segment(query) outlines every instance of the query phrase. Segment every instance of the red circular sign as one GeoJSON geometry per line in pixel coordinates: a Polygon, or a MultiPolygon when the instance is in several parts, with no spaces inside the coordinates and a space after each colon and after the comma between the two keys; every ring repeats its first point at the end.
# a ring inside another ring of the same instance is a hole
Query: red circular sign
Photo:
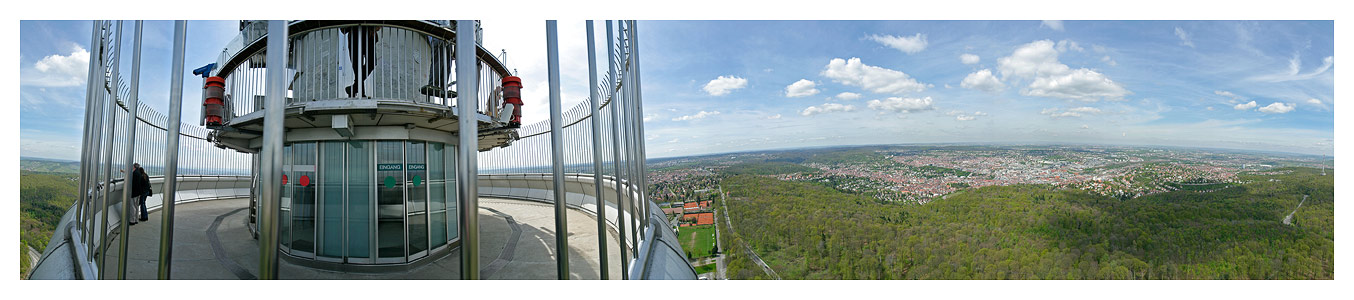
{"type": "Polygon", "coordinates": [[[282,184],[284,185],[288,183],[288,178],[286,174],[282,175],[282,184]]]}
{"type": "Polygon", "coordinates": [[[298,179],[300,185],[304,187],[304,186],[308,186],[310,184],[310,180],[308,176],[304,175],[302,176],[301,176],[299,180],[298,179]]]}

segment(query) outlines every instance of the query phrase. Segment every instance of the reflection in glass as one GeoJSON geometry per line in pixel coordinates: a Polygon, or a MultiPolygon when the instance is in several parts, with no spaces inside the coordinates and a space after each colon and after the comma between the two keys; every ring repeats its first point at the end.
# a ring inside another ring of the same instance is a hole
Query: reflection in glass
{"type": "Polygon", "coordinates": [[[281,209],[278,218],[279,222],[279,242],[282,249],[290,249],[291,245],[291,228],[290,215],[293,191],[292,186],[288,181],[293,173],[292,168],[293,162],[291,145],[285,145],[282,156],[283,158],[283,169],[282,176],[283,186],[279,201],[281,209]]]}
{"type": "Polygon", "coordinates": [[[310,253],[314,252],[315,226],[315,213],[316,193],[315,182],[311,182],[316,176],[316,150],[317,144],[313,142],[293,143],[293,173],[296,177],[291,179],[289,185],[293,185],[292,226],[292,250],[310,253]]]}
{"type": "Polygon", "coordinates": [[[342,257],[343,234],[343,205],[344,191],[343,187],[344,147],[344,142],[323,142],[321,146],[322,162],[319,167],[322,174],[321,184],[322,210],[321,215],[323,219],[320,249],[316,250],[318,256],[333,257],[342,257]]]}
{"type": "Polygon", "coordinates": [[[449,236],[448,240],[456,240],[459,236],[459,195],[457,191],[456,163],[457,147],[453,145],[447,145],[447,149],[444,152],[444,156],[446,181],[447,209],[447,231],[449,236]]]}
{"type": "Polygon", "coordinates": [[[407,211],[409,211],[408,222],[409,253],[412,256],[428,249],[427,208],[427,185],[426,181],[427,175],[425,142],[412,141],[407,144],[406,158],[406,187],[407,211]]]}
{"type": "Polygon", "coordinates": [[[445,177],[444,172],[445,168],[444,157],[444,144],[440,143],[428,143],[428,188],[430,195],[429,207],[430,213],[429,218],[431,233],[431,237],[430,241],[431,247],[435,248],[446,243],[447,239],[447,232],[445,216],[446,200],[445,177]]]}
{"type": "Polygon", "coordinates": [[[372,158],[371,142],[365,141],[354,141],[345,143],[347,147],[347,210],[347,244],[348,250],[346,255],[350,258],[371,258],[371,232],[373,228],[372,218],[373,214],[372,186],[374,182],[372,175],[372,158]]]}
{"type": "Polygon", "coordinates": [[[378,226],[377,237],[378,255],[382,258],[398,258],[402,262],[405,256],[404,195],[404,149],[402,141],[377,141],[378,212],[378,226]]]}

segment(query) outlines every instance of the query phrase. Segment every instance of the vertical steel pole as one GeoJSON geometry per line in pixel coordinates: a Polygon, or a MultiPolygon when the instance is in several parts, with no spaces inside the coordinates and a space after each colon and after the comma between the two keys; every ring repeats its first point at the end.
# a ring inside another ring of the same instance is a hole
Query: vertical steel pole
{"type": "Polygon", "coordinates": [[[122,215],[120,227],[118,272],[117,279],[125,279],[126,273],[127,254],[129,234],[129,219],[133,214],[130,203],[132,199],[131,183],[133,179],[131,167],[134,162],[134,156],[135,152],[139,101],[139,81],[141,61],[141,48],[143,21],[137,20],[135,26],[133,56],[129,98],[129,114],[127,128],[127,148],[123,166],[127,170],[123,175],[122,215]]]}
{"type": "Polygon", "coordinates": [[[618,237],[621,255],[622,272],[621,273],[622,279],[629,279],[629,268],[631,251],[627,251],[627,245],[633,245],[626,234],[629,230],[631,237],[634,233],[630,227],[633,222],[626,222],[633,217],[633,210],[628,218],[626,212],[632,209],[624,193],[620,175],[622,170],[621,165],[621,149],[620,142],[621,132],[619,128],[619,94],[615,90],[621,86],[618,80],[618,70],[615,49],[616,40],[614,34],[613,21],[607,20],[607,45],[609,72],[608,92],[610,114],[611,136],[613,160],[613,182],[618,208],[618,237]]]}
{"type": "MultiPolygon", "coordinates": [[[[103,111],[106,105],[110,105],[107,98],[107,86],[104,63],[100,63],[99,71],[101,88],[96,88],[96,91],[102,90],[96,94],[96,105],[94,122],[92,128],[94,133],[91,143],[93,150],[92,155],[88,158],[91,163],[91,182],[97,191],[107,188],[100,185],[101,176],[99,171],[101,170],[100,159],[103,149],[102,143],[105,129],[104,122],[107,116],[103,111]]],[[[86,248],[87,258],[91,264],[94,260],[95,244],[93,231],[95,230],[94,223],[97,212],[95,200],[98,192],[87,194],[90,198],[86,203],[82,233],[86,248]]],[[[103,39],[103,33],[101,35],[100,49],[109,42],[103,39]]],[[[105,49],[100,51],[100,62],[105,58],[105,49]]],[[[105,23],[105,26],[112,23],[105,23]]],[[[96,277],[96,274],[89,274],[96,277]]]]}
{"type": "Polygon", "coordinates": [[[558,279],[565,280],[569,279],[568,254],[568,233],[565,201],[566,201],[563,179],[563,135],[561,113],[557,32],[557,20],[546,20],[546,38],[549,91],[549,103],[551,134],[552,164],[555,224],[556,255],[558,279]]]}
{"type": "Polygon", "coordinates": [[[177,183],[177,170],[182,103],[182,94],[183,76],[186,35],[186,21],[180,20],[175,22],[174,32],[172,65],[170,74],[171,84],[169,114],[166,126],[166,147],[164,165],[164,189],[162,193],[162,224],[160,237],[158,279],[165,280],[170,279],[173,240],[175,205],[175,195],[177,183]]]}
{"type": "Polygon", "coordinates": [[[601,99],[598,86],[595,42],[593,21],[589,19],[586,23],[589,70],[590,108],[591,134],[593,161],[593,175],[595,190],[597,221],[597,234],[599,249],[600,278],[604,280],[609,279],[609,271],[606,226],[605,228],[606,212],[602,189],[602,158],[600,136],[601,138],[599,107],[601,99]]]}
{"type": "Polygon", "coordinates": [[[278,216],[280,208],[281,178],[281,168],[285,129],[283,121],[283,110],[286,93],[285,76],[288,31],[287,22],[282,20],[268,20],[266,71],[266,86],[264,108],[265,112],[261,172],[261,181],[262,191],[259,226],[260,244],[260,279],[270,280],[278,278],[278,216]]]}
{"type": "MultiPolygon", "coordinates": [[[[647,159],[643,121],[642,91],[641,84],[639,47],[637,37],[637,20],[633,20],[631,30],[631,44],[633,48],[633,89],[635,97],[635,124],[637,131],[638,138],[636,142],[637,148],[638,168],[639,170],[638,175],[641,194],[646,210],[652,210],[648,196],[647,159]]],[[[652,216],[654,213],[647,213],[646,216],[652,216]]]]}
{"type": "MultiPolygon", "coordinates": [[[[98,278],[103,279],[108,240],[107,232],[108,224],[108,205],[113,182],[112,170],[114,140],[116,140],[116,105],[109,105],[107,111],[111,119],[108,125],[109,137],[105,142],[107,150],[102,161],[104,162],[105,184],[98,211],[102,212],[98,234],[100,240],[97,246],[98,252],[98,278]]],[[[124,21],[119,20],[117,28],[113,66],[114,90],[112,94],[113,103],[118,100],[117,89],[117,84],[119,77],[122,36],[124,21]]]]}
{"type": "Polygon", "coordinates": [[[463,205],[462,214],[463,225],[461,256],[462,279],[475,280],[480,279],[479,257],[479,246],[477,170],[478,140],[477,102],[478,92],[477,50],[474,31],[474,20],[457,20],[455,51],[458,98],[456,102],[457,110],[459,143],[458,148],[459,161],[457,166],[459,175],[459,195],[463,205]]]}
{"type": "Polygon", "coordinates": [[[643,203],[643,194],[640,188],[640,174],[638,168],[638,143],[640,139],[637,135],[634,124],[637,120],[634,111],[634,80],[633,76],[634,54],[634,46],[631,33],[633,32],[633,23],[627,21],[626,38],[627,42],[626,71],[629,76],[627,76],[626,100],[625,105],[627,120],[626,128],[631,142],[627,149],[631,158],[628,165],[631,169],[630,181],[632,190],[632,196],[636,201],[636,209],[639,213],[639,218],[640,232],[647,232],[642,229],[648,227],[648,216],[649,218],[648,206],[643,203]]]}
{"type": "Polygon", "coordinates": [[[90,56],[88,68],[87,89],[84,121],[82,129],[82,142],[80,158],[80,167],[79,188],[75,207],[77,211],[76,218],[80,219],[84,213],[83,207],[88,196],[90,175],[88,166],[90,162],[89,157],[92,133],[91,124],[95,110],[94,106],[96,89],[95,90],[96,75],[99,68],[100,46],[101,21],[95,19],[92,24],[90,50],[90,56]]]}

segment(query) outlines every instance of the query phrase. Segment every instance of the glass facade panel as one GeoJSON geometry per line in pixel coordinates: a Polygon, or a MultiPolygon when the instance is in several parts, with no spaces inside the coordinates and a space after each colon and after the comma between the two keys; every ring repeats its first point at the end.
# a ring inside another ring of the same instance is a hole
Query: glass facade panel
{"type": "Polygon", "coordinates": [[[282,249],[289,251],[291,244],[291,221],[292,186],[288,180],[292,174],[292,166],[293,159],[291,155],[292,151],[292,146],[285,144],[282,156],[283,158],[283,173],[282,177],[283,185],[279,203],[281,208],[278,218],[279,222],[279,242],[282,249]]]}
{"type": "Polygon", "coordinates": [[[347,191],[347,257],[352,258],[371,258],[372,238],[371,233],[374,227],[372,220],[374,213],[373,208],[372,185],[374,184],[372,158],[373,154],[371,142],[365,141],[353,141],[345,143],[347,147],[346,171],[347,191]]]}
{"type": "Polygon", "coordinates": [[[455,240],[459,238],[459,195],[457,189],[457,177],[456,173],[457,167],[456,161],[457,153],[457,147],[453,145],[447,145],[446,151],[444,151],[445,170],[447,203],[447,223],[448,240],[455,240]]]}
{"type": "Polygon", "coordinates": [[[344,142],[322,142],[321,147],[321,163],[319,167],[322,174],[320,184],[322,204],[322,210],[320,214],[323,221],[321,225],[320,246],[317,252],[318,256],[338,258],[343,256],[343,228],[344,172],[344,142]]]}
{"type": "Polygon", "coordinates": [[[427,175],[425,142],[412,141],[407,144],[405,171],[406,169],[406,208],[409,213],[408,218],[409,226],[407,227],[409,252],[412,256],[428,249],[427,206],[427,175]]]}
{"type": "Polygon", "coordinates": [[[430,247],[435,248],[445,244],[447,240],[445,212],[446,204],[446,191],[444,153],[445,144],[440,143],[428,143],[428,161],[427,165],[428,173],[428,188],[430,197],[429,202],[430,243],[430,247]]]}
{"type": "Polygon", "coordinates": [[[328,141],[324,142],[297,142],[284,146],[282,205],[279,226],[282,249],[293,256],[305,258],[330,258],[349,263],[370,264],[403,263],[419,259],[459,236],[455,171],[456,147],[441,143],[414,141],[328,141]]]}
{"type": "Polygon", "coordinates": [[[297,143],[292,146],[293,162],[293,173],[296,178],[291,178],[289,185],[293,185],[292,226],[292,242],[291,247],[293,251],[314,253],[315,240],[316,182],[311,182],[316,178],[317,143],[297,143]]]}
{"type": "Polygon", "coordinates": [[[377,148],[378,210],[377,246],[379,258],[398,258],[402,261],[405,256],[405,231],[404,220],[405,216],[404,197],[404,141],[377,141],[377,148]]]}

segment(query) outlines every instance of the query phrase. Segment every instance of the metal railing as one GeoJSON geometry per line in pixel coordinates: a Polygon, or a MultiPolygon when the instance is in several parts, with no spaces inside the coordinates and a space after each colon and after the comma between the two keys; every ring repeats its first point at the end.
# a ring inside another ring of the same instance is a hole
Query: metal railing
{"type": "Polygon", "coordinates": [[[140,23],[129,46],[135,46],[131,81],[124,80],[119,66],[124,45],[122,34],[124,22],[95,21],[92,36],[93,47],[84,132],[85,140],[81,153],[80,194],[72,209],[73,213],[69,228],[70,240],[76,253],[81,278],[98,279],[99,270],[107,266],[104,259],[108,244],[108,233],[117,231],[123,225],[110,224],[109,215],[117,215],[120,222],[125,220],[118,208],[126,208],[122,184],[128,171],[127,161],[138,162],[152,179],[152,189],[157,194],[152,202],[164,197],[163,178],[169,169],[178,170],[175,182],[190,182],[179,187],[173,196],[180,196],[175,202],[194,201],[212,198],[249,196],[248,190],[239,190],[234,183],[228,190],[220,185],[229,181],[248,181],[251,164],[251,155],[219,148],[207,140],[208,129],[178,122],[138,101],[140,23]],[[177,146],[169,142],[170,126],[178,126],[177,146]],[[172,162],[167,161],[169,148],[174,148],[179,158],[172,162]],[[206,178],[211,184],[196,184],[206,178]],[[201,189],[211,189],[209,193],[197,193],[201,189]]]}
{"type": "MultiPolygon", "coordinates": [[[[593,78],[591,97],[563,113],[559,108],[558,53],[553,20],[547,22],[552,110],[551,119],[522,127],[520,139],[507,146],[458,158],[470,169],[460,189],[477,195],[550,202],[556,205],[557,254],[569,251],[563,210],[569,206],[596,215],[598,236],[605,237],[607,229],[617,230],[621,260],[617,262],[607,260],[607,238],[599,238],[601,278],[607,279],[609,266],[618,262],[623,268],[622,279],[695,279],[694,269],[685,260],[659,208],[647,198],[639,61],[634,20],[606,24],[607,72],[600,83],[593,78]]],[[[176,174],[177,190],[169,192],[173,202],[248,196],[260,188],[256,155],[218,148],[208,141],[208,129],[191,125],[181,125],[137,101],[138,68],[134,65],[129,89],[124,89],[118,67],[122,38],[109,39],[122,26],[96,20],[92,35],[90,83],[110,82],[102,88],[89,85],[80,180],[80,196],[55,236],[65,236],[55,247],[71,251],[79,278],[96,279],[105,265],[103,258],[108,237],[110,208],[127,208],[120,193],[124,176],[115,176],[112,170],[126,168],[114,158],[127,157],[142,164],[157,184],[163,182],[164,174],[176,174]],[[177,161],[166,163],[167,129],[178,125],[177,161]]],[[[295,45],[288,58],[289,78],[288,101],[303,101],[305,96],[350,96],[344,89],[318,84],[324,76],[305,77],[324,68],[308,66],[309,62],[334,63],[337,56],[309,53],[304,44],[338,40],[334,35],[375,33],[378,38],[394,39],[419,51],[422,41],[452,58],[446,35],[420,35],[427,31],[386,24],[342,26],[318,26],[288,37],[295,45]]],[[[490,99],[499,76],[506,74],[496,60],[485,64],[481,52],[473,86],[461,81],[458,89],[477,91],[477,111],[492,112],[498,108],[490,99]]],[[[260,96],[265,85],[262,68],[254,64],[254,55],[262,53],[259,49],[228,71],[228,86],[241,85],[234,95],[260,96]]],[[[395,86],[383,91],[372,89],[373,94],[396,100],[451,105],[445,97],[411,96],[420,78],[372,77],[395,86]]],[[[377,52],[373,74],[382,68],[421,68],[418,63],[435,61],[438,54],[409,55],[383,66],[380,57],[400,55],[377,52]]],[[[476,218],[463,218],[463,248],[478,245],[476,218]]],[[[234,115],[259,109],[255,101],[232,102],[234,115]]],[[[477,197],[458,197],[466,203],[462,210],[477,213],[477,197]]],[[[568,255],[557,257],[561,279],[567,279],[568,255]]],[[[461,272],[466,278],[478,278],[478,263],[462,265],[474,272],[461,272]]],[[[167,279],[168,256],[162,251],[160,279],[167,279]]],[[[428,73],[455,76],[453,59],[445,59],[447,73],[428,73]]],[[[460,123],[463,133],[477,132],[472,121],[460,123]]],[[[132,43],[139,57],[140,23],[132,43]]],[[[600,64],[590,55],[590,70],[593,75],[600,64]]],[[[593,22],[588,22],[590,50],[593,43],[593,22]]],[[[476,256],[477,250],[463,249],[463,257],[476,256]]],[[[125,261],[119,264],[119,278],[125,277],[125,261]]],[[[183,39],[175,38],[176,51],[183,49],[183,39]]],[[[449,80],[434,79],[446,87],[453,86],[449,80]]],[[[180,35],[186,25],[178,23],[175,34],[180,35]]],[[[477,136],[462,134],[462,143],[477,136]]],[[[166,203],[166,213],[173,213],[172,203],[166,203]]],[[[168,229],[172,231],[172,218],[165,218],[168,229]]]]}
{"type": "MultiPolygon", "coordinates": [[[[363,99],[433,104],[446,107],[455,106],[459,98],[455,90],[456,67],[455,62],[454,32],[446,26],[420,21],[400,22],[364,22],[340,24],[293,22],[291,26],[305,30],[290,33],[286,68],[287,104],[321,100],[363,99]]],[[[218,74],[226,80],[227,119],[247,115],[263,109],[266,81],[266,67],[267,49],[260,46],[251,46],[225,63],[218,74]]],[[[500,100],[494,96],[495,88],[508,72],[496,58],[477,46],[478,75],[476,99],[480,114],[496,118],[500,100]]],[[[256,36],[251,44],[262,44],[267,40],[256,36]]],[[[242,32],[241,36],[263,34],[242,32]]]]}
{"type": "MultiPolygon", "coordinates": [[[[520,138],[507,147],[497,148],[479,154],[478,169],[489,182],[479,184],[479,194],[539,200],[581,209],[599,216],[598,236],[605,236],[605,227],[616,228],[622,251],[621,267],[627,271],[619,276],[627,279],[684,278],[681,272],[659,274],[651,272],[648,265],[631,265],[631,256],[642,262],[650,255],[644,247],[673,236],[661,213],[647,197],[647,182],[643,150],[642,97],[640,93],[635,21],[622,21],[614,28],[609,20],[606,25],[607,71],[600,84],[593,80],[591,97],[565,111],[552,110],[551,118],[560,122],[552,124],[547,120],[524,126],[519,131],[520,138]],[[546,176],[556,178],[553,185],[541,181],[546,176]],[[562,198],[563,202],[553,201],[562,198]]],[[[681,258],[681,265],[691,270],[675,241],[661,244],[677,246],[676,254],[661,252],[664,258],[670,255],[681,258]]],[[[603,249],[598,260],[605,271],[609,262],[603,249]]],[[[548,51],[553,56],[557,51],[554,44],[547,43],[548,51]]],[[[599,65],[594,57],[589,57],[590,68],[599,65]]],[[[592,25],[589,21],[589,44],[592,44],[592,25]]],[[[567,265],[567,258],[561,255],[559,265],[567,265]]],[[[553,37],[552,27],[547,28],[547,37],[553,37]]],[[[695,279],[695,272],[691,271],[689,279],[695,279]]],[[[556,232],[568,232],[560,226],[556,232]]],[[[562,214],[556,213],[556,219],[563,219],[562,214]]],[[[552,85],[552,91],[557,93],[558,87],[552,85]]]]}

